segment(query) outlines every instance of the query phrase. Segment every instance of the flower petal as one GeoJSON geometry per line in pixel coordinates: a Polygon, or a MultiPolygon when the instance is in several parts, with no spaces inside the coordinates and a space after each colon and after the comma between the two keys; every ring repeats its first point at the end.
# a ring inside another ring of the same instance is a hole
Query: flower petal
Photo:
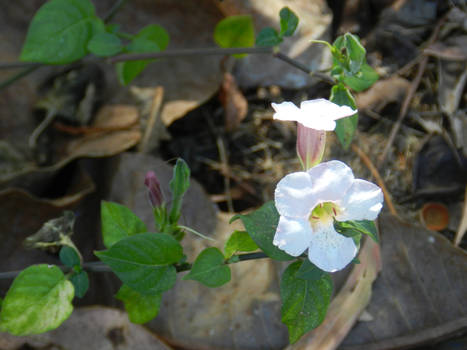
{"type": "Polygon", "coordinates": [[[275,190],[275,205],[280,215],[284,215],[289,217],[302,218],[308,219],[312,209],[313,192],[312,181],[308,173],[306,172],[296,172],[287,175],[282,179],[278,183],[275,190]]]}
{"type": "Polygon", "coordinates": [[[342,269],[350,263],[357,254],[357,248],[354,243],[352,238],[346,237],[337,233],[334,229],[332,221],[330,221],[321,225],[313,232],[308,252],[308,257],[311,262],[324,271],[333,272],[342,269]]]}
{"type": "Polygon", "coordinates": [[[294,103],[290,102],[283,102],[279,104],[273,103],[272,102],[272,107],[277,112],[273,115],[273,119],[277,119],[285,121],[298,121],[302,119],[302,112],[294,103]]]}
{"type": "Polygon", "coordinates": [[[356,178],[344,196],[340,206],[341,212],[336,216],[336,220],[340,221],[353,220],[375,220],[381,210],[384,197],[382,191],[378,186],[370,182],[356,178]]]}
{"type": "Polygon", "coordinates": [[[345,163],[335,160],[319,164],[307,171],[313,182],[313,207],[319,203],[330,201],[336,201],[340,200],[349,188],[354,180],[354,176],[351,170],[345,163]]]}
{"type": "Polygon", "coordinates": [[[300,106],[300,109],[307,114],[309,113],[313,115],[313,118],[324,118],[328,119],[335,120],[355,114],[357,111],[348,106],[340,106],[328,100],[322,98],[320,99],[311,100],[307,101],[303,101],[300,106]]]}
{"type": "Polygon", "coordinates": [[[290,255],[295,256],[299,256],[308,248],[312,233],[310,223],[305,219],[288,218],[281,215],[273,241],[274,245],[283,250],[290,255]]]}
{"type": "Polygon", "coordinates": [[[304,114],[304,116],[298,120],[297,121],[303,125],[308,128],[311,128],[317,130],[328,131],[332,131],[334,130],[336,126],[336,122],[333,120],[329,118],[321,117],[317,117],[310,115],[304,114]]]}

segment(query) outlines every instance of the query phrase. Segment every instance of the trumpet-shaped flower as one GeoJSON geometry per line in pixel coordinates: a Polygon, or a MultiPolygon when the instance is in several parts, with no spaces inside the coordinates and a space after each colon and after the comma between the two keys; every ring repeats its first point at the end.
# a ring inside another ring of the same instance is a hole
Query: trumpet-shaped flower
{"type": "Polygon", "coordinates": [[[336,120],[355,114],[357,111],[347,106],[340,106],[325,99],[320,99],[310,100],[301,102],[300,109],[291,102],[284,102],[280,104],[272,103],[272,106],[276,112],[273,116],[273,118],[285,121],[296,121],[308,128],[318,130],[331,131],[335,129],[336,125],[335,119],[336,120]]]}
{"type": "Polygon", "coordinates": [[[276,112],[273,117],[280,120],[297,121],[297,142],[296,144],[297,154],[305,170],[309,169],[315,165],[321,162],[325,147],[326,131],[334,130],[336,125],[335,120],[355,114],[357,111],[347,106],[340,106],[324,99],[316,99],[302,102],[300,108],[296,107],[292,102],[284,102],[280,104],[271,104],[276,112]]]}
{"type": "Polygon", "coordinates": [[[334,160],[320,164],[304,172],[297,172],[286,175],[278,184],[275,191],[275,204],[280,216],[273,244],[293,256],[299,256],[308,249],[308,257],[310,261],[324,271],[332,272],[342,269],[352,261],[357,253],[357,249],[352,238],[346,237],[336,232],[333,225],[334,221],[363,220],[375,220],[382,207],[383,197],[381,189],[373,183],[359,179],[355,179],[351,169],[342,162],[334,160]]]}

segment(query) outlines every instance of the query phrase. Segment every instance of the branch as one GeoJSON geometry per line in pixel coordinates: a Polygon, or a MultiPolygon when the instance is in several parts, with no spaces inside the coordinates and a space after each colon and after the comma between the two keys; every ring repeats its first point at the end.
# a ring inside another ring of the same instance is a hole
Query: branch
{"type": "MultiPolygon", "coordinates": [[[[249,253],[243,254],[233,255],[229,260],[235,257],[238,258],[231,261],[225,263],[227,264],[231,264],[243,261],[267,258],[269,257],[263,252],[257,252],[255,253],[249,253]]],[[[112,272],[111,268],[107,265],[102,262],[98,261],[83,263],[83,269],[89,272],[112,272]]],[[[17,270],[19,271],[0,272],[0,279],[13,279],[24,270],[17,270]]],[[[192,264],[188,263],[184,263],[179,265],[175,265],[177,273],[180,272],[191,270],[192,264]]],[[[68,272],[72,270],[72,269],[66,266],[60,265],[56,265],[64,272],[68,272]]]]}
{"type": "Polygon", "coordinates": [[[273,47],[248,47],[246,48],[205,48],[183,49],[176,49],[167,51],[127,54],[118,55],[107,59],[107,62],[114,63],[128,61],[153,59],[175,57],[200,56],[222,55],[249,54],[273,54],[273,47]]]}
{"type": "Polygon", "coordinates": [[[107,23],[113,19],[113,18],[116,14],[123,6],[128,1],[126,0],[118,0],[112,7],[107,14],[103,17],[103,21],[106,23],[107,23]]]}
{"type": "Polygon", "coordinates": [[[36,70],[36,69],[40,67],[40,65],[35,65],[26,68],[8,78],[0,83],[0,90],[7,87],[12,84],[16,81],[29,74],[36,70]]]}

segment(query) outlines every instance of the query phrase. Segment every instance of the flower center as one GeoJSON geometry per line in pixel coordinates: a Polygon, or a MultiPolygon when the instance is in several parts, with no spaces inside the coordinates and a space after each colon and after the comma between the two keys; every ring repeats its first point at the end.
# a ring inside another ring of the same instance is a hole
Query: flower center
{"type": "Polygon", "coordinates": [[[313,229],[316,229],[318,225],[327,224],[331,221],[332,222],[339,211],[338,206],[331,202],[325,202],[319,204],[313,208],[311,215],[309,217],[309,221],[313,229]]]}

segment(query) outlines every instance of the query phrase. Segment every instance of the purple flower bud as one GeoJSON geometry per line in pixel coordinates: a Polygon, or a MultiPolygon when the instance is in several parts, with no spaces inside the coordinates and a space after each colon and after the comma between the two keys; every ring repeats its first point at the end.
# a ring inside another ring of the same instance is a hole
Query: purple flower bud
{"type": "Polygon", "coordinates": [[[322,159],[325,148],[326,134],[326,130],[318,130],[306,127],[302,123],[297,123],[297,141],[296,146],[297,154],[305,171],[320,163],[322,159]]]}
{"type": "Polygon", "coordinates": [[[149,199],[153,207],[159,207],[163,204],[164,200],[160,186],[160,184],[157,178],[155,173],[152,171],[150,171],[146,173],[144,184],[147,186],[149,199]]]}

